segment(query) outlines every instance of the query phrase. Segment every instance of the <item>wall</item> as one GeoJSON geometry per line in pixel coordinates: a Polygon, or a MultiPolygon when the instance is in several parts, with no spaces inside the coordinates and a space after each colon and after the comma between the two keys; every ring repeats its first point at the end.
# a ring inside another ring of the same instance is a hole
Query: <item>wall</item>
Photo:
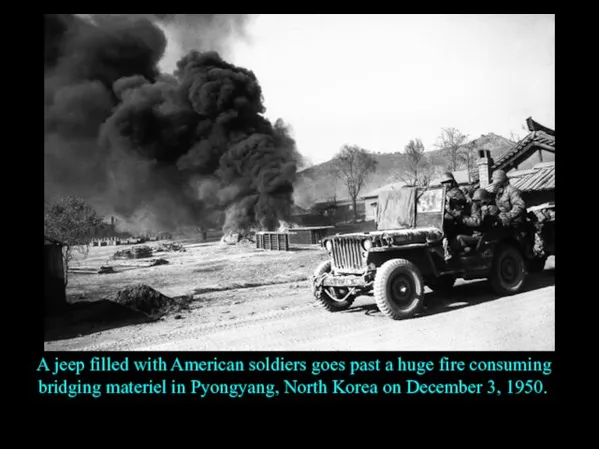
{"type": "Polygon", "coordinates": [[[316,214],[308,214],[292,217],[292,222],[304,227],[319,226],[328,226],[336,224],[333,216],[324,216],[316,214]]]}
{"type": "MultiPolygon", "coordinates": [[[[354,216],[353,205],[344,205],[346,204],[336,207],[334,218],[336,222],[344,222],[354,220],[354,216]]],[[[358,200],[356,205],[357,207],[357,213],[358,219],[364,219],[366,214],[366,206],[364,200],[358,200]]]]}
{"type": "Polygon", "coordinates": [[[366,199],[365,202],[365,220],[369,221],[371,220],[375,220],[377,215],[377,200],[378,199],[375,198],[371,199],[366,199]]]}
{"type": "Polygon", "coordinates": [[[51,311],[66,306],[66,297],[64,281],[64,270],[61,246],[53,244],[44,244],[44,284],[45,286],[44,295],[46,310],[51,311]]]}

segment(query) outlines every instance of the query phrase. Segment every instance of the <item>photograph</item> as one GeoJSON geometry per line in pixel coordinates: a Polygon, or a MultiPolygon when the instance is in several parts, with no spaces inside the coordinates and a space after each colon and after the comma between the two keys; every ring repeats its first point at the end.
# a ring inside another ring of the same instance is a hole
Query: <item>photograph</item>
{"type": "Polygon", "coordinates": [[[555,351],[555,14],[44,14],[44,351],[213,351],[393,351],[398,352],[457,351],[555,351]]]}

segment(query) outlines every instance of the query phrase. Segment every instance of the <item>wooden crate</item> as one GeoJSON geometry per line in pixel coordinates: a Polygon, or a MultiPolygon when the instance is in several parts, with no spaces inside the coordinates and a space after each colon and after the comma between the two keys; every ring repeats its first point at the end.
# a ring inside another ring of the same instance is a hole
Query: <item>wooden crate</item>
{"type": "Polygon", "coordinates": [[[287,251],[289,250],[289,233],[265,232],[260,232],[256,234],[256,247],[260,249],[270,250],[287,251]]]}

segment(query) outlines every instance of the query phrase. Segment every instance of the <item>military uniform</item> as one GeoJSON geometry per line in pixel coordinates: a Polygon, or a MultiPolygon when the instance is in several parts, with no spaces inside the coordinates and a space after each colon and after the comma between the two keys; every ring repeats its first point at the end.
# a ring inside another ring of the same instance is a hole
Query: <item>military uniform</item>
{"type": "Polygon", "coordinates": [[[457,244],[456,236],[460,233],[461,223],[461,217],[468,205],[465,193],[459,187],[452,173],[446,172],[443,176],[441,183],[446,186],[445,211],[444,224],[445,236],[444,240],[445,260],[448,260],[452,257],[449,249],[455,249],[457,244]]]}
{"type": "Polygon", "coordinates": [[[466,207],[467,201],[466,197],[464,193],[459,187],[455,186],[447,190],[446,195],[445,211],[451,217],[456,218],[462,215],[463,210],[466,207]]]}
{"type": "Polygon", "coordinates": [[[462,218],[462,223],[469,228],[476,228],[475,233],[480,233],[484,232],[494,224],[498,218],[499,210],[497,206],[493,205],[480,205],[473,203],[470,215],[462,218]]]}
{"type": "Polygon", "coordinates": [[[524,200],[522,199],[520,191],[516,188],[509,184],[506,185],[497,189],[495,201],[500,213],[500,217],[505,225],[513,225],[522,224],[525,222],[526,212],[526,208],[524,200]]]}
{"type": "Polygon", "coordinates": [[[490,201],[491,197],[484,189],[480,189],[474,195],[470,215],[462,217],[461,222],[464,227],[474,230],[472,233],[460,233],[456,239],[460,249],[476,245],[479,241],[483,233],[496,224],[498,220],[499,209],[494,205],[483,201],[490,201]]]}

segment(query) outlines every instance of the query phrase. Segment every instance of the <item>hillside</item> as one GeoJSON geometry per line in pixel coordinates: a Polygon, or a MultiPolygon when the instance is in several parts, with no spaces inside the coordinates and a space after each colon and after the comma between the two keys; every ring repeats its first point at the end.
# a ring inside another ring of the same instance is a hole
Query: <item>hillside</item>
{"type": "MultiPolygon", "coordinates": [[[[297,205],[306,208],[317,202],[332,200],[335,196],[337,200],[349,199],[346,189],[341,180],[336,179],[334,173],[334,164],[331,160],[323,163],[310,167],[298,173],[298,178],[295,184],[295,201],[297,205]]],[[[405,155],[398,153],[383,153],[375,154],[378,163],[376,172],[370,178],[362,190],[363,194],[389,183],[398,181],[397,176],[404,166],[405,155]]],[[[490,133],[473,140],[476,151],[484,149],[491,152],[492,157],[496,159],[516,144],[512,141],[496,134],[490,133]]],[[[441,173],[447,169],[447,164],[440,150],[426,151],[427,156],[437,172],[441,173]]]]}

